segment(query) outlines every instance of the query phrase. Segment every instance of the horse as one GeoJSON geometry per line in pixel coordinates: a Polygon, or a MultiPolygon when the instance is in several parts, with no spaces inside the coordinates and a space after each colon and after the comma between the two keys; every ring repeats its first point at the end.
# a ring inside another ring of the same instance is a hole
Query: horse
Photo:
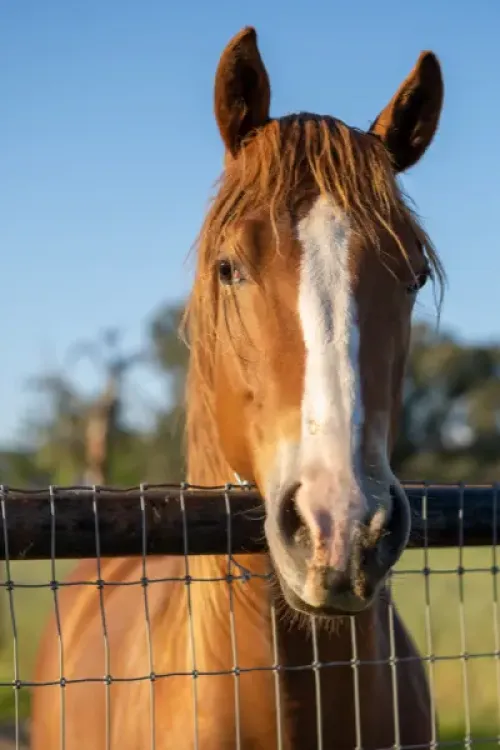
{"type": "Polygon", "coordinates": [[[411,71],[365,132],[331,116],[302,112],[276,117],[270,115],[271,84],[253,27],[244,27],[224,48],[216,69],[213,106],[224,153],[222,171],[196,242],[196,274],[186,306],[181,333],[189,347],[186,395],[187,482],[220,487],[239,479],[256,485],[262,497],[266,553],[153,558],[137,559],[82,560],[58,592],[59,610],[46,627],[39,650],[33,681],[56,684],[33,689],[31,750],[64,747],[68,750],[188,750],[354,748],[425,747],[436,737],[437,721],[424,665],[391,596],[390,574],[408,543],[411,521],[408,497],[389,464],[398,426],[415,299],[428,279],[442,287],[445,271],[433,244],[400,185],[398,176],[418,162],[436,136],[443,104],[444,88],[441,64],[433,51],[422,51],[411,71]]]}

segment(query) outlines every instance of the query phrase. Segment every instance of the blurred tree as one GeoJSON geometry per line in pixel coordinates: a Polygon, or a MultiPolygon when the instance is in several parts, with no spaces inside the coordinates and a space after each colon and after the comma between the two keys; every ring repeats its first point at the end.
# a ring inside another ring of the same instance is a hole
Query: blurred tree
{"type": "Polygon", "coordinates": [[[36,411],[36,415],[28,420],[27,433],[34,452],[34,463],[38,471],[50,477],[50,482],[54,484],[75,484],[81,479],[85,460],[85,421],[86,403],[66,377],[56,373],[48,373],[30,379],[29,383],[40,395],[40,408],[36,411]]]}
{"type": "Polygon", "coordinates": [[[178,332],[181,323],[184,306],[180,304],[175,306],[167,305],[161,308],[153,319],[150,328],[150,335],[153,351],[152,355],[154,363],[167,379],[170,391],[169,397],[173,404],[181,404],[184,397],[184,386],[189,354],[188,348],[181,339],[178,332]]]}
{"type": "Polygon", "coordinates": [[[165,399],[168,406],[157,413],[154,431],[150,438],[149,449],[148,476],[154,477],[153,481],[181,481],[185,475],[185,457],[183,437],[184,417],[184,392],[189,350],[178,334],[184,308],[182,304],[163,306],[154,318],[150,327],[150,336],[153,350],[152,357],[158,372],[164,377],[167,390],[165,399]]]}
{"type": "Polygon", "coordinates": [[[399,439],[394,454],[393,463],[398,475],[404,479],[420,479],[431,481],[491,482],[500,479],[500,346],[494,344],[481,346],[461,344],[447,334],[438,334],[423,324],[414,326],[399,439]]]}
{"type": "Polygon", "coordinates": [[[65,371],[84,357],[90,360],[100,373],[104,385],[95,398],[84,397],[67,373],[45,373],[30,379],[29,384],[40,394],[39,404],[27,424],[27,450],[6,453],[0,467],[3,482],[8,477],[15,477],[17,485],[76,484],[136,484],[142,481],[155,482],[179,481],[184,477],[183,432],[184,411],[182,402],[188,351],[177,335],[183,306],[166,306],[160,309],[150,325],[145,348],[125,354],[121,348],[119,331],[108,329],[95,341],[77,342],[69,351],[65,371]],[[154,368],[165,384],[164,403],[155,410],[152,428],[146,432],[126,426],[123,417],[123,388],[125,379],[133,367],[140,364],[154,368]]]}
{"type": "Polygon", "coordinates": [[[49,485],[51,478],[50,473],[44,472],[37,464],[35,454],[33,450],[23,447],[15,449],[0,451],[0,484],[17,488],[32,488],[49,485]]]}
{"type": "MultiPolygon", "coordinates": [[[[122,395],[124,379],[132,367],[139,363],[147,361],[148,355],[142,351],[123,354],[119,348],[120,334],[115,330],[107,330],[94,342],[79,342],[70,349],[68,363],[74,364],[83,357],[89,358],[100,371],[103,382],[102,390],[94,398],[84,397],[67,375],[56,373],[45,374],[31,379],[30,384],[42,395],[41,406],[28,424],[30,441],[34,448],[34,464],[39,471],[50,477],[52,482],[58,484],[106,484],[115,480],[115,475],[122,480],[135,473],[132,469],[134,461],[128,461],[127,472],[122,467],[124,450],[138,459],[141,439],[124,426],[122,416],[122,395]],[[137,446],[130,450],[130,445],[136,442],[137,446]]],[[[142,468],[139,462],[138,471],[142,468]]]]}
{"type": "Polygon", "coordinates": [[[145,351],[141,350],[124,355],[119,348],[120,334],[117,329],[106,329],[98,342],[81,342],[74,346],[71,352],[73,362],[83,357],[89,358],[101,372],[104,383],[101,393],[84,409],[83,419],[84,423],[84,473],[83,480],[85,484],[103,485],[111,482],[111,468],[117,464],[119,443],[124,445],[127,436],[122,421],[123,389],[124,381],[129,372],[135,365],[147,362],[150,358],[145,351]]]}

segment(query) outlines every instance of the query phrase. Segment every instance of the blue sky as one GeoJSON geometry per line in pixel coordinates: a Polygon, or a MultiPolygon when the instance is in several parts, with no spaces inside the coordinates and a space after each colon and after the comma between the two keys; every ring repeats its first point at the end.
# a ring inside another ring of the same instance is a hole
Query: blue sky
{"type": "MultiPolygon", "coordinates": [[[[500,70],[500,4],[492,0],[403,2],[358,0],[352,3],[255,0],[251,3],[193,0],[189,2],[110,0],[0,0],[0,239],[1,299],[0,442],[15,440],[32,399],[25,387],[27,378],[45,368],[58,367],[75,339],[94,338],[104,326],[120,326],[129,349],[140,344],[148,320],[162,301],[180,299],[189,291],[193,267],[185,258],[197,233],[222,162],[222,149],[212,113],[213,76],[222,48],[243,25],[255,25],[273,89],[272,115],[304,109],[337,116],[352,125],[367,127],[409,71],[422,48],[433,49],[441,59],[447,92],[440,130],[427,155],[403,180],[442,256],[449,280],[441,324],[465,339],[500,339],[500,252],[496,220],[500,212],[499,82],[500,70]]],[[[131,389],[137,417],[159,397],[158,387],[147,373],[137,373],[131,389]]],[[[98,381],[90,365],[73,372],[85,388],[92,389],[98,381]]],[[[424,293],[416,314],[430,320],[434,315],[432,294],[424,293]]]]}

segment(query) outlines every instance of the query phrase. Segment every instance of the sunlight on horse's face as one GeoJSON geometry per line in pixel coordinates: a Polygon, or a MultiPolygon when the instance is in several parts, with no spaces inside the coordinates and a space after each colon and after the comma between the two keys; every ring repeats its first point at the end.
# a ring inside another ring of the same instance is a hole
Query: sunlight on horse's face
{"type": "MultiPolygon", "coordinates": [[[[374,222],[377,232],[368,236],[354,229],[354,215],[332,195],[318,189],[316,176],[308,173],[307,136],[295,161],[299,166],[296,189],[274,215],[268,205],[249,205],[230,226],[219,248],[213,271],[218,275],[217,340],[214,365],[216,418],[224,454],[231,468],[246,479],[256,481],[266,501],[266,531],[271,557],[286,600],[297,610],[322,614],[360,611],[370,604],[406,545],[410,528],[409,503],[389,464],[402,393],[404,369],[408,351],[411,314],[417,290],[428,278],[430,267],[410,214],[389,212],[387,222],[374,222]]],[[[246,30],[228,47],[221,60],[216,81],[216,113],[226,148],[228,178],[243,186],[249,166],[270,141],[269,98],[267,78],[252,31],[246,30]],[[238,111],[229,118],[234,91],[245,98],[252,137],[243,147],[237,137],[238,111]],[[241,81],[236,85],[239,64],[241,81]]],[[[437,126],[443,93],[439,65],[433,56],[423,57],[393,100],[374,123],[371,134],[356,134],[356,148],[369,159],[375,133],[383,141],[399,171],[414,163],[425,150],[437,126]]],[[[372,211],[384,216],[384,207],[373,200],[372,211]]],[[[392,173],[386,178],[391,189],[392,173]]]]}
{"type": "MultiPolygon", "coordinates": [[[[295,221],[284,219],[275,239],[270,221],[262,217],[243,220],[234,243],[228,242],[219,263],[220,287],[219,327],[215,374],[217,413],[220,433],[227,460],[241,476],[254,478],[267,501],[267,535],[275,566],[288,599],[298,607],[358,609],[371,599],[380,581],[406,544],[410,525],[407,501],[389,465],[391,429],[397,414],[409,339],[414,277],[390,236],[379,237],[388,264],[383,266],[375,249],[352,238],[348,218],[329,201],[318,196],[303,209],[303,215],[295,221]],[[249,267],[231,254],[231,246],[241,246],[249,267]]],[[[406,247],[417,276],[426,272],[426,261],[410,232],[401,225],[399,235],[407,235],[406,247]]]]}

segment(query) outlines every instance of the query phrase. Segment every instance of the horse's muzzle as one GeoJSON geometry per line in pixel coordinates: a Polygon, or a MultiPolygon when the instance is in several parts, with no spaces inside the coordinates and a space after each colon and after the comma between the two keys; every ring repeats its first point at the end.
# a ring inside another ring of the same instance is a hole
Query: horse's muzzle
{"type": "Polygon", "coordinates": [[[409,503],[401,487],[388,488],[383,501],[377,503],[365,500],[357,486],[351,488],[349,499],[336,500],[324,495],[319,499],[311,494],[316,489],[296,483],[284,492],[268,514],[266,532],[272,559],[285,599],[293,609],[308,613],[325,615],[354,614],[368,607],[385,581],[387,575],[399,558],[408,541],[410,526],[409,503]]]}

